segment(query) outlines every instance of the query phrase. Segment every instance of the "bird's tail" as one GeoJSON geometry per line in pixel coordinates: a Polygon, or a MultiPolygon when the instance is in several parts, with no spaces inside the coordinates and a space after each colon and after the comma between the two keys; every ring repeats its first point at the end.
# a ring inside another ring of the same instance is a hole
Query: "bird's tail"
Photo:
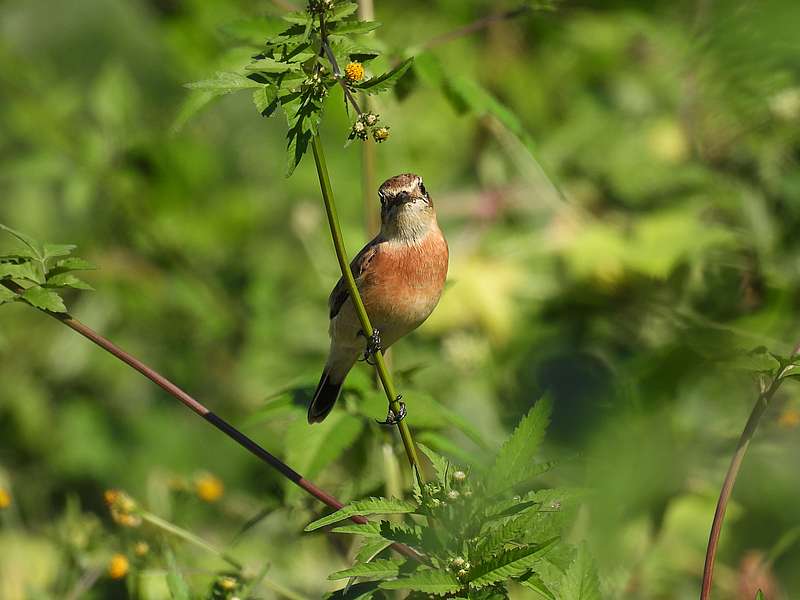
{"type": "Polygon", "coordinates": [[[340,393],[342,385],[342,381],[334,382],[331,376],[331,370],[327,367],[323,372],[309,407],[307,417],[309,424],[317,422],[322,422],[332,410],[340,393]]]}

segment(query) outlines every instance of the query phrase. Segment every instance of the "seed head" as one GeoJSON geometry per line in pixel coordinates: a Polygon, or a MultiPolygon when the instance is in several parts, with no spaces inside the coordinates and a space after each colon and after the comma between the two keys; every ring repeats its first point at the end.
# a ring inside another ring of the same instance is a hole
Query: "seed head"
{"type": "Polygon", "coordinates": [[[464,569],[460,569],[457,573],[457,577],[460,579],[467,577],[468,573],[468,571],[464,569]]]}
{"type": "Polygon", "coordinates": [[[450,490],[447,494],[447,498],[452,501],[456,500],[460,497],[460,493],[456,490],[450,490]]]}
{"type": "Polygon", "coordinates": [[[459,482],[463,482],[466,478],[466,474],[464,471],[458,470],[459,471],[455,471],[452,475],[454,481],[459,482]]]}
{"type": "Polygon", "coordinates": [[[466,562],[464,558],[460,557],[456,557],[451,561],[451,565],[456,568],[463,568],[463,567],[465,563],[466,562]]]}
{"type": "Polygon", "coordinates": [[[361,118],[364,124],[370,127],[375,126],[381,117],[377,114],[368,112],[363,114],[361,118]]]}
{"type": "Polygon", "coordinates": [[[372,132],[374,140],[378,143],[381,143],[385,141],[389,138],[389,127],[383,127],[375,128],[372,132]]]}

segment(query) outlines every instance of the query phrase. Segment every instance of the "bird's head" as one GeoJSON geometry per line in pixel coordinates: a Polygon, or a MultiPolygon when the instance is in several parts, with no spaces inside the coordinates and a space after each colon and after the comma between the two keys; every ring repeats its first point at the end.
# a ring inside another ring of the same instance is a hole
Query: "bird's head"
{"type": "Polygon", "coordinates": [[[436,216],[431,199],[420,176],[410,173],[406,173],[392,177],[384,182],[379,189],[379,195],[381,206],[382,234],[388,239],[399,239],[412,242],[422,238],[436,222],[436,216]]]}

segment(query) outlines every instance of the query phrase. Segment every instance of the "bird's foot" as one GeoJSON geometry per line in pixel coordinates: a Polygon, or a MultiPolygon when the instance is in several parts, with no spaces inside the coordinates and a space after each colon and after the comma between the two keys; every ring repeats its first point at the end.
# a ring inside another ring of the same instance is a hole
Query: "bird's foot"
{"type": "Polygon", "coordinates": [[[372,334],[368,337],[361,330],[360,335],[364,336],[367,340],[366,348],[364,352],[362,360],[373,366],[375,363],[371,360],[377,353],[382,351],[382,342],[380,332],[377,328],[373,328],[372,334]]]}
{"type": "Polygon", "coordinates": [[[401,400],[402,396],[398,394],[396,400],[399,404],[400,408],[399,413],[395,413],[391,406],[388,411],[387,416],[385,421],[375,421],[379,424],[392,426],[397,424],[405,418],[407,414],[406,406],[401,400]]]}

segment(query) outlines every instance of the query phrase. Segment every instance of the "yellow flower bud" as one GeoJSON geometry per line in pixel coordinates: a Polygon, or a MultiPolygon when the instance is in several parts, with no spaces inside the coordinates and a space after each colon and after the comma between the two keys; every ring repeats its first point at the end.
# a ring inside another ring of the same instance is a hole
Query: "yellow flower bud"
{"type": "Polygon", "coordinates": [[[387,140],[389,136],[389,127],[381,127],[373,129],[373,137],[376,142],[379,143],[383,142],[387,140]]]}
{"type": "Polygon", "coordinates": [[[202,500],[210,503],[215,502],[221,498],[224,493],[224,485],[218,478],[210,474],[203,474],[195,480],[195,490],[198,497],[202,500]]]}
{"type": "Polygon", "coordinates": [[[113,579],[121,579],[125,577],[129,570],[129,561],[123,554],[114,554],[109,563],[107,569],[108,575],[113,579]]]}
{"type": "Polygon", "coordinates": [[[0,510],[7,508],[11,503],[12,501],[10,493],[4,488],[0,488],[0,510]]]}

